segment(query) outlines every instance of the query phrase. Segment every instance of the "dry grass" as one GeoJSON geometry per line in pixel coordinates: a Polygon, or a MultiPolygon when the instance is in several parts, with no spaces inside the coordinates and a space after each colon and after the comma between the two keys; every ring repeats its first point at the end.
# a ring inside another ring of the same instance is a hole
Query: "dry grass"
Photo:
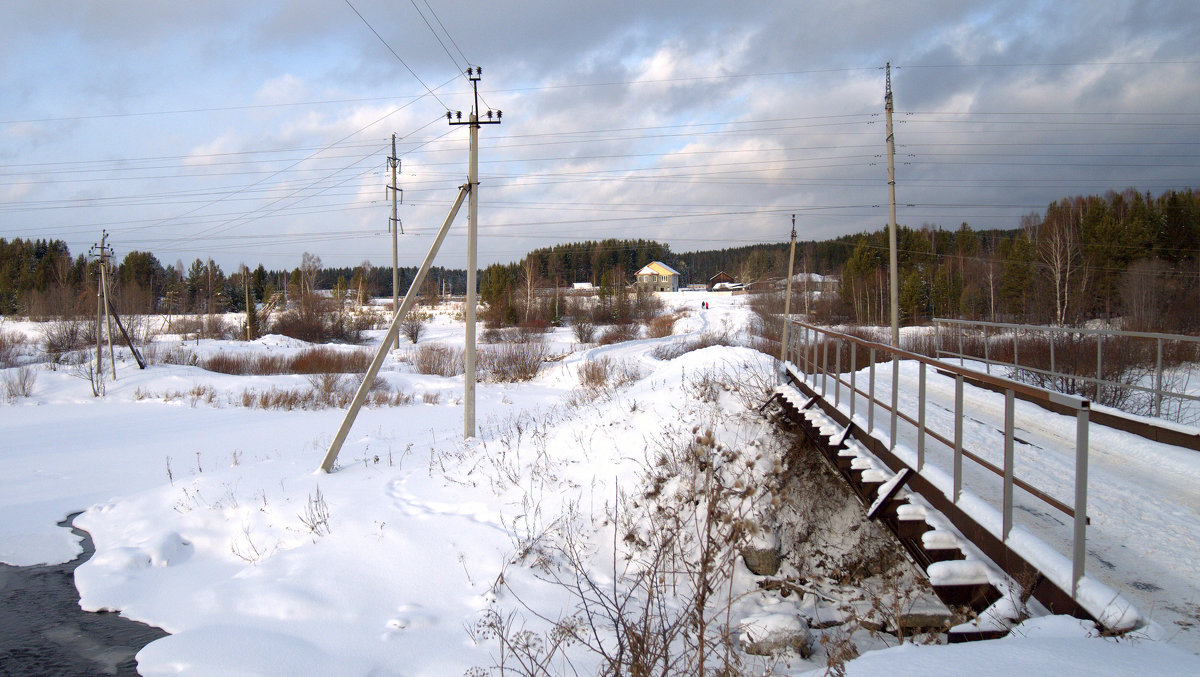
{"type": "Polygon", "coordinates": [[[670,342],[657,347],[651,354],[655,359],[669,361],[689,352],[713,346],[727,346],[738,345],[725,333],[704,333],[695,338],[688,340],[670,342]]]}
{"type": "Polygon", "coordinates": [[[594,390],[611,387],[615,388],[629,384],[641,378],[641,374],[635,365],[628,362],[615,362],[606,357],[598,359],[589,360],[580,365],[578,373],[581,385],[586,389],[594,390]]]}
{"type": "Polygon", "coordinates": [[[237,375],[314,374],[339,373],[364,373],[370,364],[371,356],[367,350],[342,350],[326,347],[312,347],[291,356],[227,353],[218,353],[201,359],[198,364],[203,369],[214,372],[237,375]]]}
{"type": "Polygon", "coordinates": [[[674,326],[679,317],[673,313],[667,315],[661,315],[652,319],[647,326],[647,336],[651,338],[661,338],[673,335],[674,326]]]}

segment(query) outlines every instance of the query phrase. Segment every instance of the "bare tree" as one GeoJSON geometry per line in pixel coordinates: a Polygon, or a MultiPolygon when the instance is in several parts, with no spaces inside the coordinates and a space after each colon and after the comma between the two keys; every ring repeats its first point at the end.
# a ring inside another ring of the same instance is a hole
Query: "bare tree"
{"type": "Polygon", "coordinates": [[[300,269],[301,277],[301,293],[306,295],[311,294],[315,291],[318,276],[322,269],[322,263],[320,257],[314,254],[307,252],[303,252],[300,269]]]}
{"type": "Polygon", "coordinates": [[[1036,215],[1027,218],[1029,222],[1026,227],[1032,226],[1036,233],[1037,251],[1051,278],[1054,296],[1054,324],[1061,325],[1066,323],[1072,297],[1072,287],[1079,277],[1081,258],[1078,215],[1072,205],[1055,203],[1048,208],[1046,219],[1038,224],[1036,215]]]}

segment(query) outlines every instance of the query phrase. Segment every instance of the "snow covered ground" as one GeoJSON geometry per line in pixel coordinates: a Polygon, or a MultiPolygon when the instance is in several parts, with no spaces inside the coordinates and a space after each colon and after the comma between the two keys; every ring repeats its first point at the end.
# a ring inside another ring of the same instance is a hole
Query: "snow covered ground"
{"type": "MultiPolygon", "coordinates": [[[[750,462],[772,450],[773,429],[745,407],[745,394],[772,371],[770,359],[747,348],[714,346],[660,361],[653,349],[707,331],[742,332],[750,317],[743,297],[691,294],[667,301],[690,306],[673,336],[598,347],[575,346],[567,329],[547,337],[551,353],[566,355],[525,384],[482,383],[478,389],[478,437],[462,440],[462,379],[419,375],[395,354],[381,372],[390,386],[414,395],[411,404],[362,410],[331,475],[315,471],[344,412],[335,408],[304,411],[249,409],[238,404],[245,389],[308,387],[303,376],[228,376],[190,366],[157,364],[142,372],[126,358],[103,398],[93,398],[88,383],[62,370],[38,369],[34,397],[0,405],[0,560],[13,564],[66,561],[79,551],[73,536],[54,524],[71,511],[87,509],[75,523],[93,534],[97,554],[75,574],[84,609],[112,609],[173,633],[139,652],[139,670],[146,675],[477,675],[505,660],[513,674],[521,674],[482,621],[499,617],[512,632],[527,629],[549,643],[545,619],[562,619],[577,609],[577,600],[562,585],[547,583],[536,546],[539,535],[573,524],[597,580],[607,584],[622,546],[610,517],[624,496],[632,496],[667,446],[711,429],[715,444],[750,462]],[[590,389],[580,386],[579,367],[604,357],[628,381],[590,389]]],[[[1138,638],[1105,639],[1071,618],[1030,620],[1007,639],[964,646],[903,646],[874,651],[846,664],[849,674],[939,674],[981,669],[1037,675],[1199,674],[1200,659],[1173,645],[1180,635],[1153,628],[1138,638]]],[[[1176,496],[1176,480],[1146,470],[1135,476],[1155,502],[1122,504],[1121,510],[1177,512],[1195,493],[1176,496]]],[[[304,346],[289,339],[270,336],[255,342],[190,341],[187,350],[288,354],[304,346]]],[[[749,674],[822,674],[825,662],[820,647],[811,659],[746,659],[749,674]]],[[[730,618],[796,612],[795,603],[756,591],[738,597],[730,618]]],[[[599,657],[576,644],[556,656],[550,674],[594,674],[599,657]]],[[[1173,522],[1182,533],[1168,554],[1194,566],[1197,523],[1173,522]]],[[[461,343],[461,324],[440,314],[420,342],[461,343]]],[[[1167,580],[1176,601],[1195,603],[1194,577],[1167,580]]],[[[748,592],[754,578],[740,565],[734,583],[748,592]]]]}

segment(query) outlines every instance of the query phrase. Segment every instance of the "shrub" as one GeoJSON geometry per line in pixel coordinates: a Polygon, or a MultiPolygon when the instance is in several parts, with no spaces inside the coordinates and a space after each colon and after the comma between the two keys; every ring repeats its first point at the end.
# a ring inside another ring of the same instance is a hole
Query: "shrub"
{"type": "Polygon", "coordinates": [[[627,362],[614,362],[606,357],[598,359],[588,360],[581,365],[578,372],[581,385],[587,389],[595,390],[607,387],[619,387],[635,381],[641,378],[641,373],[635,364],[627,362]]]}
{"type": "Polygon", "coordinates": [[[11,401],[21,397],[27,398],[32,396],[37,374],[33,367],[26,365],[5,372],[4,382],[7,398],[11,401]]]}
{"type": "Polygon", "coordinates": [[[595,332],[595,326],[589,319],[577,318],[573,325],[573,331],[577,341],[581,343],[590,343],[594,340],[595,332]]]}
{"type": "Polygon", "coordinates": [[[455,376],[465,372],[463,349],[452,348],[439,343],[429,343],[418,346],[413,361],[415,370],[420,374],[446,376],[455,376]]]}
{"type": "Polygon", "coordinates": [[[637,338],[637,325],[631,324],[617,324],[609,326],[600,336],[597,342],[601,345],[607,345],[632,340],[637,338]]]}
{"type": "Polygon", "coordinates": [[[678,320],[677,316],[673,314],[663,315],[652,318],[647,326],[647,335],[651,338],[661,338],[672,335],[675,322],[678,320]]]}
{"type": "Polygon", "coordinates": [[[22,353],[27,342],[26,336],[22,333],[0,329],[0,368],[4,368],[15,366],[22,353]]]}
{"type": "Polygon", "coordinates": [[[428,316],[420,312],[410,310],[401,321],[400,331],[409,339],[411,343],[416,344],[425,329],[428,316]]]}
{"type": "Polygon", "coordinates": [[[238,375],[248,374],[257,375],[291,374],[358,373],[366,372],[372,357],[366,350],[339,350],[334,348],[318,346],[306,349],[292,356],[241,354],[230,352],[216,353],[199,361],[199,367],[209,371],[238,375]]]}
{"type": "Polygon", "coordinates": [[[94,343],[95,337],[93,323],[81,318],[66,318],[45,323],[41,326],[44,350],[54,364],[60,362],[65,354],[85,348],[94,343]]]}
{"type": "Polygon", "coordinates": [[[526,381],[532,379],[537,373],[546,356],[546,348],[542,342],[525,342],[509,343],[483,349],[479,353],[480,367],[493,381],[504,382],[526,381]]]}

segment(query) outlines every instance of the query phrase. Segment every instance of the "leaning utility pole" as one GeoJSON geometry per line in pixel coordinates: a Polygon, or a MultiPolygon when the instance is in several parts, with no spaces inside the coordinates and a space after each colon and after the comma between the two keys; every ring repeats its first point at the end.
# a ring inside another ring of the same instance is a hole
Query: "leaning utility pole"
{"type": "Polygon", "coordinates": [[[788,332],[790,321],[790,308],[793,279],[793,270],[795,251],[796,236],[795,221],[795,213],[792,217],[791,240],[788,268],[785,300],[784,319],[781,340],[781,347],[780,362],[787,362],[788,344],[788,332]]]}
{"type": "Polygon", "coordinates": [[[467,285],[465,307],[466,324],[465,343],[464,406],[464,438],[475,437],[476,335],[477,258],[478,206],[478,134],[480,124],[499,124],[503,112],[499,111],[487,111],[487,121],[480,121],[479,115],[478,83],[481,77],[481,67],[468,67],[467,74],[473,88],[474,106],[468,116],[468,120],[463,122],[461,110],[453,115],[448,110],[447,119],[450,125],[468,125],[470,130],[469,180],[467,285]]]}
{"type": "Polygon", "coordinates": [[[898,269],[896,201],[895,186],[895,168],[894,161],[895,149],[893,129],[893,99],[890,70],[890,61],[886,66],[885,107],[888,162],[889,207],[889,243],[891,330],[891,341],[893,347],[899,348],[898,269]]]}
{"type": "MultiPolygon", "coordinates": [[[[398,265],[398,243],[397,234],[401,227],[397,214],[397,196],[399,192],[397,181],[397,175],[399,167],[399,159],[396,153],[396,134],[392,133],[392,153],[388,160],[392,175],[392,182],[390,188],[392,200],[392,213],[389,228],[392,238],[392,272],[393,292],[392,296],[394,316],[399,313],[399,288],[398,265]]],[[[394,348],[399,349],[399,337],[397,333],[394,348]]]]}

